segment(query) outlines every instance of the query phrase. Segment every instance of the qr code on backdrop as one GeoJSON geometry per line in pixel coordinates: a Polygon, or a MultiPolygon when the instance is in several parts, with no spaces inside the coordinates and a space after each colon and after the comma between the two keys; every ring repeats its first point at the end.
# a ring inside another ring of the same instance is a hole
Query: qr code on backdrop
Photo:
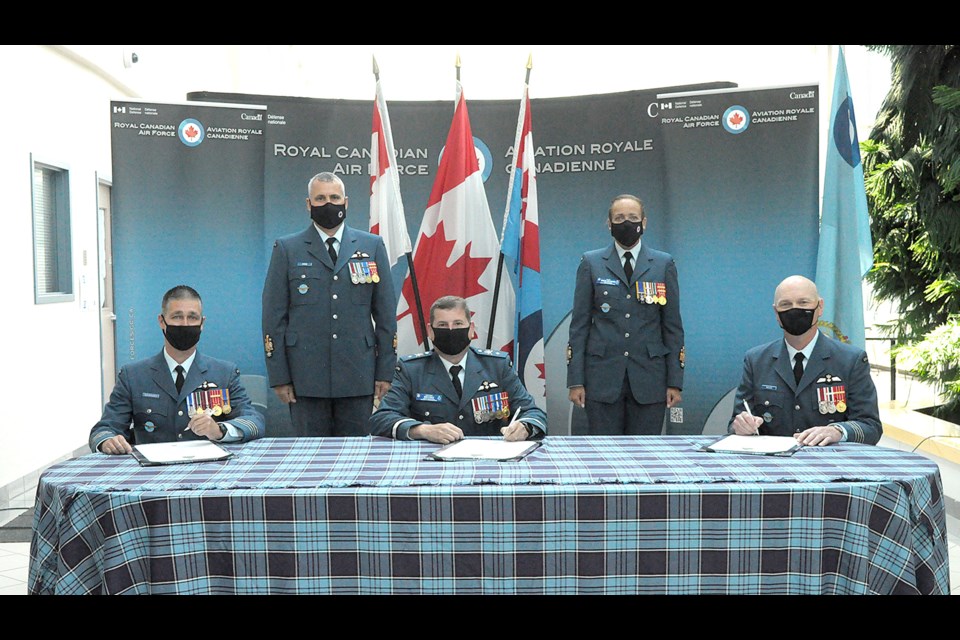
{"type": "Polygon", "coordinates": [[[669,419],[671,423],[683,423],[683,407],[670,407],[670,415],[669,419]]]}

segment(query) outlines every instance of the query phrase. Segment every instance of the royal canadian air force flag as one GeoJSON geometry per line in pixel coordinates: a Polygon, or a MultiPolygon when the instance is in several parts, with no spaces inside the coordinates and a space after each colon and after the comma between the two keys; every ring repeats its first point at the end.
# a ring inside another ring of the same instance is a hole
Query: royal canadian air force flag
{"type": "MultiPolygon", "coordinates": [[[[418,235],[413,257],[426,322],[429,322],[429,308],[436,299],[448,294],[464,297],[473,314],[477,335],[473,344],[482,348],[486,346],[499,251],[499,243],[492,221],[483,184],[480,162],[474,143],[465,98],[458,82],[455,113],[440,160],[436,177],[418,235]]],[[[407,354],[424,350],[424,340],[419,323],[415,321],[416,306],[410,276],[404,282],[398,305],[398,354],[407,354]]],[[[513,332],[514,295],[510,287],[502,287],[497,309],[497,317],[491,348],[512,352],[513,332]]]]}
{"type": "Polygon", "coordinates": [[[544,337],[543,333],[538,205],[532,129],[532,117],[526,85],[521,103],[513,154],[512,170],[509,185],[501,246],[516,295],[516,312],[514,322],[514,344],[515,364],[519,377],[540,408],[545,407],[544,337]]]}
{"type": "Polygon", "coordinates": [[[852,344],[862,349],[865,344],[862,286],[862,278],[873,265],[873,252],[864,184],[864,178],[852,101],[842,47],[837,66],[831,112],[832,117],[827,144],[816,279],[819,293],[824,300],[824,313],[820,324],[830,329],[838,339],[852,344]]]}

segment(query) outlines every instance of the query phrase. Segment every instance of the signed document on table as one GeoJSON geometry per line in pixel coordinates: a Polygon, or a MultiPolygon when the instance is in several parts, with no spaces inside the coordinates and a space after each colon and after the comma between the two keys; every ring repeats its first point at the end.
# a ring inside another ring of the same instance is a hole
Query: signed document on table
{"type": "Polygon", "coordinates": [[[713,443],[704,447],[705,451],[724,453],[735,453],[761,455],[790,456],[802,447],[793,436],[751,436],[729,435],[713,443]]]}
{"type": "Polygon", "coordinates": [[[431,459],[443,461],[466,460],[478,460],[511,461],[519,460],[540,446],[540,442],[522,441],[507,441],[500,439],[488,439],[470,438],[461,440],[445,446],[429,455],[431,459]]]}
{"type": "Polygon", "coordinates": [[[198,440],[196,441],[143,444],[134,446],[132,454],[142,466],[149,466],[212,461],[224,460],[234,455],[218,445],[207,440],[198,440]]]}

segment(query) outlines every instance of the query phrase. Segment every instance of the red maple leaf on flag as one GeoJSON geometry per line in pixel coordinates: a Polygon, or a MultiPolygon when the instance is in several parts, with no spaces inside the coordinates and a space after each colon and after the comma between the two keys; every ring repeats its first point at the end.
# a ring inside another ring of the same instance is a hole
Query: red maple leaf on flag
{"type": "Polygon", "coordinates": [[[537,377],[540,379],[544,379],[545,381],[545,364],[543,363],[538,363],[534,365],[538,370],[539,373],[537,377]]]}
{"type": "MultiPolygon", "coordinates": [[[[472,242],[466,245],[462,256],[448,267],[446,266],[456,240],[446,240],[443,229],[444,223],[440,221],[433,236],[422,235],[417,244],[417,249],[414,259],[414,268],[418,276],[418,286],[423,306],[425,324],[429,322],[429,307],[439,298],[446,295],[456,295],[467,299],[487,291],[478,281],[493,257],[470,257],[472,242]]],[[[407,309],[397,317],[398,322],[408,314],[415,319],[416,306],[411,279],[406,278],[401,294],[407,304],[407,309]]],[[[417,341],[422,344],[424,340],[419,323],[416,319],[413,323],[416,333],[417,341]]]]}
{"type": "Polygon", "coordinates": [[[732,116],[729,119],[731,124],[735,126],[739,125],[743,122],[743,118],[739,112],[734,112],[732,116]]]}

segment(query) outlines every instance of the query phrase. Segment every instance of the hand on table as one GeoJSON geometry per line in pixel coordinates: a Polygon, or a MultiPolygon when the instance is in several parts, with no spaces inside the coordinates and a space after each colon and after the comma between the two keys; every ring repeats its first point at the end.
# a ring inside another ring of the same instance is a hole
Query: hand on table
{"type": "Polygon", "coordinates": [[[123,435],[116,435],[102,442],[99,448],[102,453],[113,455],[128,454],[132,452],[132,447],[123,435]]]}
{"type": "Polygon", "coordinates": [[[812,427],[800,433],[794,435],[798,442],[806,446],[826,446],[840,441],[842,437],[842,433],[838,427],[829,425],[812,427]]]}
{"type": "Polygon", "coordinates": [[[464,435],[460,428],[450,423],[441,423],[439,424],[421,424],[411,428],[408,433],[409,437],[416,440],[425,440],[440,444],[448,444],[463,439],[464,435]]]}

